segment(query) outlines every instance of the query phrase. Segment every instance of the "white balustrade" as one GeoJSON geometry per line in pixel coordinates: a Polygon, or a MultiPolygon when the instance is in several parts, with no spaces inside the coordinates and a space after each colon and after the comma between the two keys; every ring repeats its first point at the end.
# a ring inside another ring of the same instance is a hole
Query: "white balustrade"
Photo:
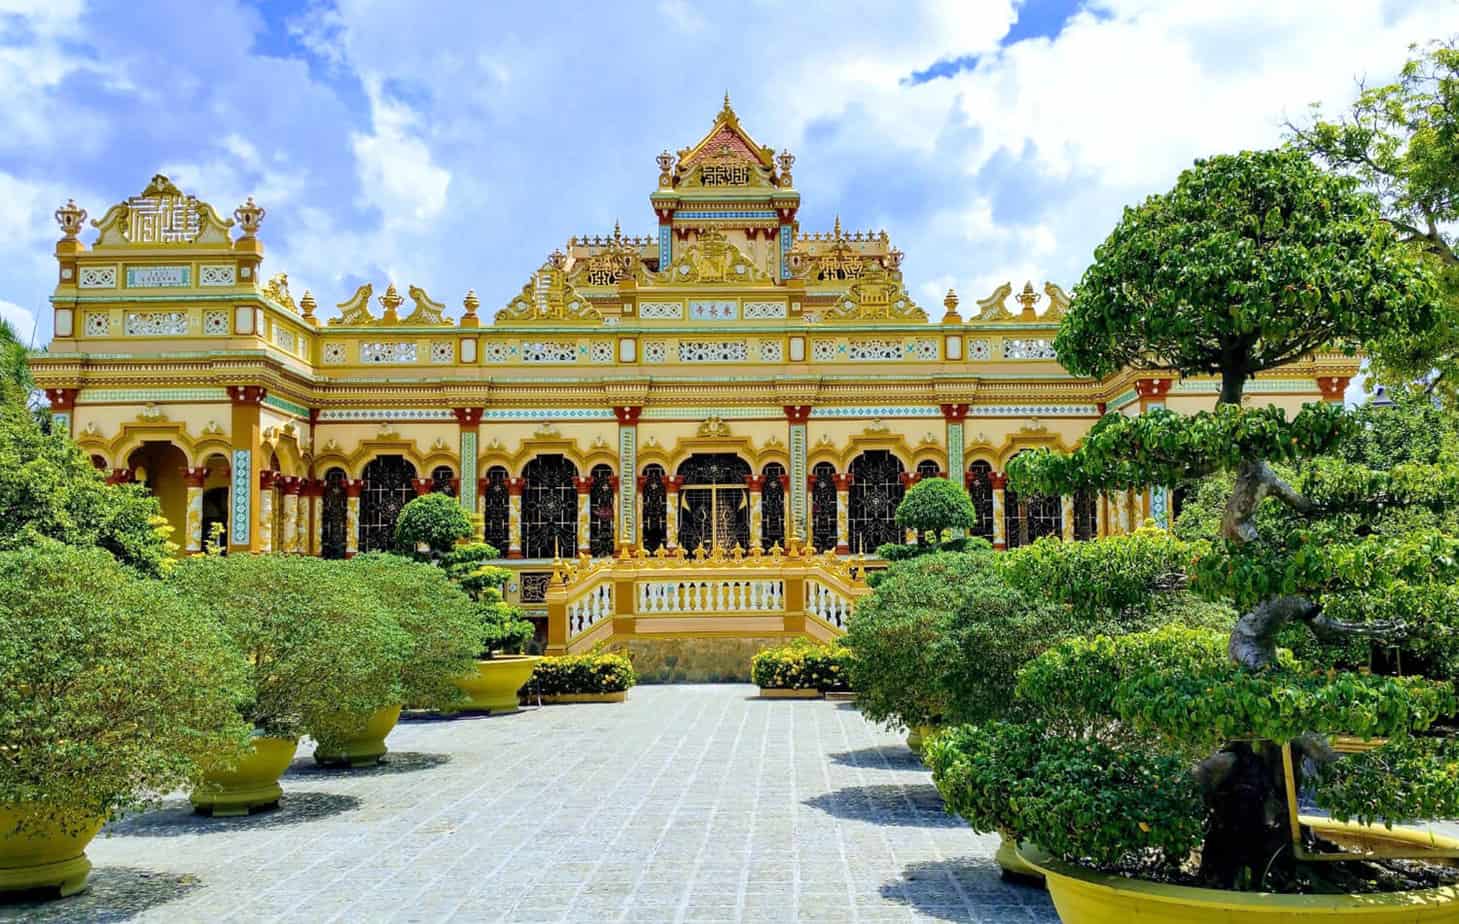
{"type": "Polygon", "coordinates": [[[844,629],[854,607],[851,601],[832,588],[814,579],[807,579],[806,584],[806,608],[809,613],[834,626],[844,629]]]}
{"type": "Polygon", "coordinates": [[[640,581],[637,586],[637,614],[694,614],[740,612],[784,612],[784,580],[717,579],[691,580],[640,581]]]}
{"type": "Polygon", "coordinates": [[[602,619],[611,617],[614,611],[613,590],[611,581],[603,581],[593,587],[585,594],[567,605],[569,637],[575,636],[590,628],[602,619]]]}

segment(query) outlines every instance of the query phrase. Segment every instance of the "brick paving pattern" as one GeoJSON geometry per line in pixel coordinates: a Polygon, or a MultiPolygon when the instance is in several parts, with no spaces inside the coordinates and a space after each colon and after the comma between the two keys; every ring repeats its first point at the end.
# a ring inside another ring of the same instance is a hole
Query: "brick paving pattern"
{"type": "Polygon", "coordinates": [[[88,850],[95,867],[88,893],[49,904],[0,905],[0,921],[71,921],[546,922],[1056,922],[1044,892],[1002,882],[992,856],[997,840],[976,834],[944,811],[929,774],[893,735],[870,724],[848,704],[816,701],[761,701],[744,685],[636,687],[626,703],[551,706],[511,716],[404,721],[390,737],[390,763],[364,772],[317,770],[304,747],[284,780],[285,800],[278,810],[238,820],[195,817],[181,796],[155,810],[114,823],[88,850]]]}

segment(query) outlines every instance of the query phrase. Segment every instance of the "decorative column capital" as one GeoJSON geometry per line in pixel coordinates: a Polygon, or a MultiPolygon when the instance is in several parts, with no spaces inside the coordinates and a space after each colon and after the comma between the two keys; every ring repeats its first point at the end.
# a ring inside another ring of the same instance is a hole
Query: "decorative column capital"
{"type": "Polygon", "coordinates": [[[193,488],[202,488],[205,484],[208,473],[208,469],[204,467],[193,468],[184,466],[179,469],[181,473],[186,487],[193,488]]]}
{"type": "Polygon", "coordinates": [[[423,496],[430,493],[434,487],[434,480],[427,478],[414,478],[410,481],[417,496],[423,496]]]}
{"type": "Polygon", "coordinates": [[[297,496],[301,494],[304,480],[299,477],[293,476],[283,476],[278,479],[279,486],[283,494],[297,496]]]}
{"type": "Polygon", "coordinates": [[[45,393],[53,411],[69,411],[74,409],[76,396],[80,393],[78,388],[46,388],[45,393]]]}
{"type": "Polygon", "coordinates": [[[347,479],[344,483],[345,492],[348,498],[353,498],[357,499],[362,495],[365,485],[364,479],[347,479]]]}
{"type": "Polygon", "coordinates": [[[490,479],[484,475],[476,479],[478,496],[483,496],[487,490],[490,484],[490,479]]]}
{"type": "Polygon", "coordinates": [[[1096,403],[1096,408],[1099,415],[1104,416],[1108,411],[1108,406],[1107,402],[1101,401],[1096,403]]]}
{"type": "Polygon", "coordinates": [[[942,413],[946,421],[951,422],[961,422],[966,419],[969,409],[969,405],[965,403],[951,404],[940,404],[942,413]]]}
{"type": "Polygon", "coordinates": [[[480,407],[463,407],[461,408],[453,408],[452,413],[458,423],[462,426],[478,426],[484,413],[484,408],[480,407]]]}
{"type": "Polygon", "coordinates": [[[1006,474],[998,472],[992,472],[988,477],[991,488],[995,490],[1002,490],[1006,489],[1007,482],[1007,478],[1006,474]]]}
{"type": "Polygon", "coordinates": [[[666,476],[662,479],[666,492],[671,493],[677,493],[685,481],[685,477],[680,475],[666,476]]]}
{"type": "Polygon", "coordinates": [[[273,489],[277,481],[282,477],[280,472],[265,469],[259,472],[259,486],[261,491],[269,491],[273,489]]]}
{"type": "Polygon", "coordinates": [[[832,476],[837,492],[848,492],[854,481],[854,477],[850,472],[844,473],[836,473],[832,476]]]}
{"type": "Polygon", "coordinates": [[[783,491],[790,491],[790,478],[789,474],[784,474],[779,476],[779,480],[783,491]]]}
{"type": "Polygon", "coordinates": [[[1340,403],[1352,378],[1347,376],[1319,376],[1315,379],[1325,401],[1332,403],[1340,403]]]}
{"type": "Polygon", "coordinates": [[[1167,379],[1143,378],[1135,380],[1134,387],[1137,395],[1142,398],[1163,397],[1171,390],[1172,380],[1167,379]]]}
{"type": "Polygon", "coordinates": [[[520,497],[523,493],[526,486],[526,480],[521,477],[509,477],[506,483],[510,495],[520,497]]]}
{"type": "Polygon", "coordinates": [[[594,479],[590,476],[574,476],[573,481],[574,487],[579,495],[586,495],[590,493],[594,483],[594,479]]]}
{"type": "Polygon", "coordinates": [[[899,473],[899,480],[904,488],[910,487],[918,482],[922,478],[919,472],[904,472],[899,473]]]}
{"type": "Polygon", "coordinates": [[[616,406],[612,409],[619,424],[624,425],[633,425],[637,423],[643,410],[643,406],[616,406]]]}
{"type": "Polygon", "coordinates": [[[812,410],[812,406],[808,405],[790,405],[782,407],[788,421],[793,424],[806,422],[812,410]]]}
{"type": "Polygon", "coordinates": [[[313,498],[322,498],[326,487],[325,482],[319,479],[302,479],[301,494],[306,497],[313,498]]]}
{"type": "Polygon", "coordinates": [[[128,484],[135,482],[135,472],[130,468],[116,468],[106,477],[106,483],[110,485],[128,484]]]}
{"type": "Polygon", "coordinates": [[[765,475],[745,475],[745,483],[749,491],[753,493],[757,493],[762,492],[765,481],[765,475]]]}
{"type": "Polygon", "coordinates": [[[233,405],[249,405],[256,406],[260,405],[267,394],[267,389],[261,386],[230,386],[226,388],[233,405]]]}

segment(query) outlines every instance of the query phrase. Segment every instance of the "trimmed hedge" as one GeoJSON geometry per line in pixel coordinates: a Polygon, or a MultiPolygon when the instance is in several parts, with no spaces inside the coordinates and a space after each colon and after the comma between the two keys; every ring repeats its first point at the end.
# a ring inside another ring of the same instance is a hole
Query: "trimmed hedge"
{"type": "Polygon", "coordinates": [[[544,658],[536,664],[529,686],[535,685],[537,691],[544,696],[559,695],[611,693],[625,691],[637,684],[636,674],[629,658],[623,654],[604,652],[591,652],[583,654],[544,658]]]}
{"type": "Polygon", "coordinates": [[[826,692],[848,691],[850,687],[849,672],[850,650],[838,645],[819,645],[804,639],[798,639],[788,644],[764,649],[753,656],[751,664],[751,677],[753,682],[763,689],[814,689],[826,692]]]}

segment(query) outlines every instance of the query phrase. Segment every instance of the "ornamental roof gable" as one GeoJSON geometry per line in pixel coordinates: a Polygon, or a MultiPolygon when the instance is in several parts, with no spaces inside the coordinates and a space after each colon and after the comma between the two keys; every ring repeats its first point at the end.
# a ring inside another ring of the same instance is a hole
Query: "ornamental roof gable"
{"type": "Polygon", "coordinates": [[[587,297],[583,296],[568,279],[566,255],[559,251],[555,251],[509,304],[496,313],[494,323],[498,325],[530,325],[544,322],[551,323],[602,324],[603,316],[587,297]]]}
{"type": "Polygon", "coordinates": [[[672,263],[657,273],[655,279],[658,285],[688,284],[697,285],[715,284],[742,285],[749,283],[772,283],[771,277],[720,232],[711,228],[699,232],[696,241],[673,259],[672,263]]]}
{"type": "Polygon", "coordinates": [[[181,190],[166,175],[156,174],[140,194],[110,207],[104,215],[91,223],[99,232],[94,248],[199,246],[217,248],[231,248],[233,243],[230,232],[235,221],[220,216],[213,206],[181,190]]]}

